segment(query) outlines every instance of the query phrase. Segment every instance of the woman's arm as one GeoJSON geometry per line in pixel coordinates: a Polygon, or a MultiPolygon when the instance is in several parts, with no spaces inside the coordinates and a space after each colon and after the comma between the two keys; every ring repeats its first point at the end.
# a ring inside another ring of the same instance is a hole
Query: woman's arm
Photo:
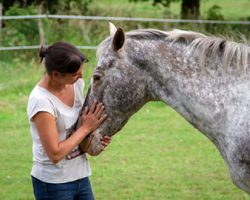
{"type": "Polygon", "coordinates": [[[82,126],[77,129],[70,137],[63,141],[59,141],[59,135],[57,129],[56,122],[54,116],[47,112],[39,112],[32,118],[37,128],[41,142],[45,151],[52,162],[55,163],[59,162],[62,159],[74,148],[91,132],[97,128],[106,118],[106,115],[102,115],[104,107],[100,102],[97,106],[97,103],[94,103],[90,109],[86,108],[83,113],[82,118],[82,126]]]}

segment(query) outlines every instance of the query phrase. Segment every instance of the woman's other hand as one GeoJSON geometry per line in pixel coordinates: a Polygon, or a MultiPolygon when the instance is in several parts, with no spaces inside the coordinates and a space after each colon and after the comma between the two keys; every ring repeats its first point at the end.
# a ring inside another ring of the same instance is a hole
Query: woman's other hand
{"type": "Polygon", "coordinates": [[[111,142],[112,138],[113,137],[108,136],[104,135],[106,136],[102,136],[101,141],[101,142],[105,149],[111,142]]]}
{"type": "Polygon", "coordinates": [[[94,102],[94,103],[90,108],[90,109],[87,107],[86,106],[82,115],[82,127],[88,131],[89,133],[93,131],[100,126],[100,124],[108,117],[106,116],[108,115],[104,114],[104,105],[101,103],[94,102]]]}

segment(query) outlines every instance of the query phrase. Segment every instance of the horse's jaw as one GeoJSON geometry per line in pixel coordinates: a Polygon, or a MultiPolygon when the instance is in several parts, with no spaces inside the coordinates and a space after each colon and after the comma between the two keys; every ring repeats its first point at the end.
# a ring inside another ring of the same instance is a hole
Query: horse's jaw
{"type": "Polygon", "coordinates": [[[96,156],[100,154],[103,151],[104,147],[101,142],[101,137],[102,137],[98,132],[94,132],[90,134],[81,142],[80,147],[83,152],[87,153],[92,156],[96,156]]]}

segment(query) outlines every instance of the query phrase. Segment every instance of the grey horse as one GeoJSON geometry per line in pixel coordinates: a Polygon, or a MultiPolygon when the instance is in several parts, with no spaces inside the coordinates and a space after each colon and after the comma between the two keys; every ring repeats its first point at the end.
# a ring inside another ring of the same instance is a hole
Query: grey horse
{"type": "Polygon", "coordinates": [[[110,23],[110,37],[101,42],[97,51],[98,63],[94,71],[84,106],[90,106],[94,100],[104,102],[106,112],[109,117],[102,125],[81,144],[82,149],[92,155],[98,155],[103,149],[100,140],[101,135],[109,134],[111,136],[117,133],[126,123],[130,117],[149,101],[162,101],[174,109],[196,128],[214,143],[227,165],[233,181],[237,186],[250,194],[250,80],[249,61],[250,49],[246,44],[233,42],[222,38],[210,37],[200,33],[188,31],[174,30],[168,32],[152,29],[136,30],[125,33],[122,28],[117,28],[110,23]]]}

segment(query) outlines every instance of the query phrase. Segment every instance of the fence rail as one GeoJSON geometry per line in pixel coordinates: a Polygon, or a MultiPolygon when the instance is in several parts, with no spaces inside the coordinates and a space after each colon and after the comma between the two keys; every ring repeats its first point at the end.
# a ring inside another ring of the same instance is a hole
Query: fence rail
{"type": "MultiPolygon", "coordinates": [[[[0,51],[13,50],[26,50],[24,49],[28,50],[35,49],[40,49],[41,45],[35,45],[31,46],[18,46],[4,47],[0,47],[0,51]]],[[[98,48],[95,46],[77,46],[77,48],[82,49],[90,49],[95,50],[98,48]]]]}
{"type": "MultiPolygon", "coordinates": [[[[102,16],[88,16],[68,15],[21,15],[19,16],[0,16],[0,21],[3,20],[8,20],[29,19],[68,19],[89,20],[96,20],[117,21],[129,21],[150,22],[154,22],[175,23],[189,23],[210,24],[235,24],[250,25],[250,21],[230,21],[210,20],[200,20],[180,19],[171,19],[151,18],[140,18],[120,17],[112,17],[106,16],[108,17],[102,16]]],[[[13,50],[32,49],[36,49],[40,47],[40,45],[35,45],[33,46],[20,46],[4,47],[0,47],[0,51],[7,50],[13,50]]],[[[79,46],[79,48],[84,49],[96,49],[96,47],[94,46],[79,46]]]]}
{"type": "Polygon", "coordinates": [[[180,19],[171,19],[151,18],[140,18],[120,17],[114,17],[106,16],[108,17],[102,16],[88,16],[70,15],[22,15],[18,16],[0,16],[0,20],[4,20],[23,19],[46,19],[44,18],[51,19],[71,19],[90,20],[100,20],[119,21],[138,21],[159,22],[163,22],[182,23],[199,23],[218,24],[246,24],[246,25],[250,24],[250,21],[231,21],[211,20],[200,20],[180,19]]]}

